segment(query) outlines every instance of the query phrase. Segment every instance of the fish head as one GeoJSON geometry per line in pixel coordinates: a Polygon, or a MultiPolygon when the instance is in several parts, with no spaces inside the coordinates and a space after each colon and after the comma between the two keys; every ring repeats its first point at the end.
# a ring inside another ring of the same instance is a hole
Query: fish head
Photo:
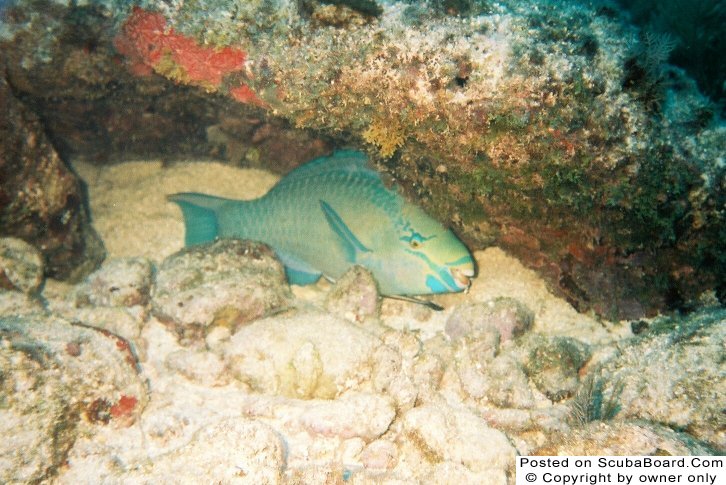
{"type": "Polygon", "coordinates": [[[395,236],[390,244],[392,248],[386,256],[386,264],[379,268],[380,273],[388,273],[381,279],[391,282],[392,288],[381,288],[382,294],[417,295],[459,292],[469,289],[471,279],[475,274],[475,263],[468,249],[453,233],[413,204],[405,203],[402,209],[402,217],[396,224],[395,236]]]}

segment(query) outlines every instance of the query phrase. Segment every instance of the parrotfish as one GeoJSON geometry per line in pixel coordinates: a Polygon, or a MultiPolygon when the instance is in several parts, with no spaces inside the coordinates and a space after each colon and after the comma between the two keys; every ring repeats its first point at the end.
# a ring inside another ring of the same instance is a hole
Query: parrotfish
{"type": "Polygon", "coordinates": [[[233,200],[196,193],[173,194],[169,199],[181,206],[186,226],[185,242],[187,246],[204,243],[219,238],[238,238],[264,242],[274,250],[284,266],[290,284],[307,285],[315,282],[322,276],[335,281],[354,265],[360,265],[368,269],[377,281],[381,295],[408,296],[456,292],[467,289],[475,271],[472,255],[453,233],[418,207],[402,197],[395,188],[388,188],[378,172],[368,167],[367,155],[357,151],[343,150],[326,157],[318,158],[295,169],[282,179],[265,196],[249,201],[233,200]]]}

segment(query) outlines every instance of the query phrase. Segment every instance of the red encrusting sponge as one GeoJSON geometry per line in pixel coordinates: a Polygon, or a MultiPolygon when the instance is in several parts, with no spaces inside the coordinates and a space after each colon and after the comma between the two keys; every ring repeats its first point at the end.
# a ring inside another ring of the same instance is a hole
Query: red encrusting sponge
{"type": "MultiPolygon", "coordinates": [[[[119,53],[126,57],[132,73],[139,76],[149,75],[154,71],[178,81],[201,86],[213,91],[224,88],[223,81],[226,75],[243,71],[246,59],[245,51],[230,46],[219,48],[201,46],[193,39],[178,33],[172,28],[167,27],[167,21],[162,14],[145,10],[135,6],[132,12],[114,39],[114,44],[119,53]]],[[[229,93],[236,101],[265,105],[247,85],[240,84],[228,88],[229,93]]]]}

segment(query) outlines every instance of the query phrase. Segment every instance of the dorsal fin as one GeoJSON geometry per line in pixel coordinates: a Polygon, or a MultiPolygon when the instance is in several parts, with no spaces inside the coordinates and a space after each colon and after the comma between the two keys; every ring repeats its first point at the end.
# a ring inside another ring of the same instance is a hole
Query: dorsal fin
{"type": "Polygon", "coordinates": [[[331,155],[317,158],[298,167],[286,175],[273,189],[283,186],[291,182],[310,177],[319,177],[326,174],[339,173],[351,173],[374,178],[380,180],[380,175],[374,170],[368,166],[368,158],[364,153],[353,150],[337,150],[331,155]]]}
{"type": "Polygon", "coordinates": [[[341,180],[324,180],[329,176],[342,176],[351,181],[360,182],[367,186],[376,199],[375,203],[392,218],[400,218],[400,213],[403,200],[394,188],[387,187],[380,174],[369,165],[369,159],[365,153],[354,150],[337,150],[331,155],[317,158],[298,167],[282,178],[264,197],[274,196],[280,192],[284,193],[291,185],[302,184],[309,185],[315,190],[321,190],[320,195],[325,196],[324,189],[340,182],[346,183],[341,180]],[[334,184],[325,186],[326,182],[334,184]]]}

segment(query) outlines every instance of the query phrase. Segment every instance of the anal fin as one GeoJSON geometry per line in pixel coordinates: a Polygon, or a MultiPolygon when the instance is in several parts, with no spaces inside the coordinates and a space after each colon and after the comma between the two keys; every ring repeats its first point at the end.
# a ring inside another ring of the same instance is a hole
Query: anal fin
{"type": "Polygon", "coordinates": [[[289,266],[285,266],[285,272],[288,282],[292,284],[303,286],[313,284],[317,282],[321,278],[321,273],[311,273],[295,269],[289,266]]]}
{"type": "Polygon", "coordinates": [[[322,275],[322,272],[314,268],[310,265],[293,256],[283,251],[276,250],[276,254],[283,264],[285,268],[286,277],[289,283],[302,286],[312,284],[318,281],[322,275]]]}

